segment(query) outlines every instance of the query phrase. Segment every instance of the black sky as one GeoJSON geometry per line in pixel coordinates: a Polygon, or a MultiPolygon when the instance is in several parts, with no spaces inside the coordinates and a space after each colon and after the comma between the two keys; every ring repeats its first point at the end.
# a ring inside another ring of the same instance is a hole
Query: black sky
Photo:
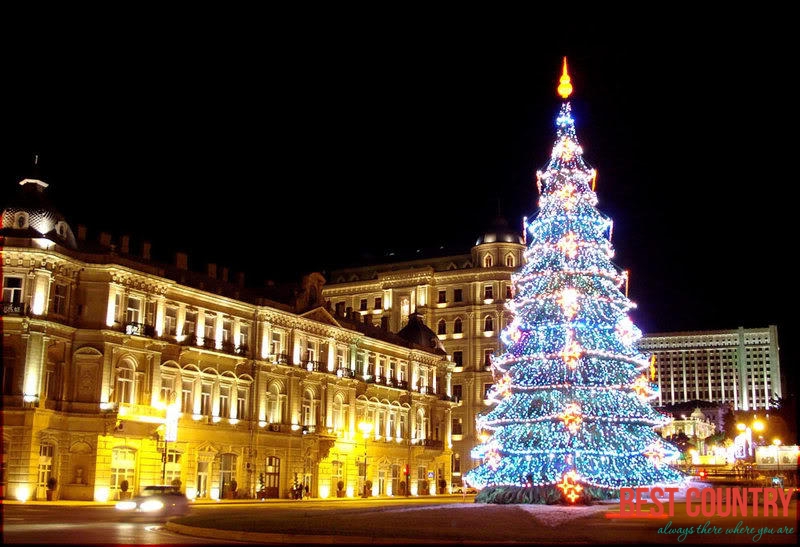
{"type": "Polygon", "coordinates": [[[793,155],[797,106],[788,81],[794,66],[790,36],[763,22],[744,30],[734,26],[710,35],[702,25],[630,32],[561,33],[556,39],[542,35],[544,22],[527,30],[448,26],[427,28],[370,26],[368,31],[307,28],[296,21],[289,32],[275,33],[281,22],[273,21],[259,33],[227,27],[139,28],[105,27],[97,34],[39,34],[36,40],[14,42],[4,60],[5,115],[0,126],[6,145],[0,165],[0,204],[29,172],[33,153],[40,154],[41,176],[73,227],[85,223],[92,238],[102,230],[152,241],[155,254],[171,261],[178,250],[190,253],[190,268],[203,270],[207,261],[246,272],[250,281],[296,278],[309,271],[367,263],[389,250],[467,249],[496,214],[498,199],[504,216],[515,225],[536,209],[535,171],[548,161],[559,102],[554,92],[563,54],[568,56],[575,90],[572,106],[586,160],[598,170],[599,209],[614,219],[615,262],[631,272],[630,297],[639,305],[632,318],[646,332],[778,325],[784,371],[794,367],[788,296],[795,283],[784,264],[793,247],[789,196],[797,183],[793,155]]]}

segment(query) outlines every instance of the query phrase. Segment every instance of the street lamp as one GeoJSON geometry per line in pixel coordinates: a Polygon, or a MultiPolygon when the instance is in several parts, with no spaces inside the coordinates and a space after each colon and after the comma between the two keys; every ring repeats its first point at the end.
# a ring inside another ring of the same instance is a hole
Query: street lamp
{"type": "Polygon", "coordinates": [[[370,435],[373,429],[373,423],[371,422],[363,421],[358,424],[358,427],[361,432],[364,439],[364,447],[363,480],[362,487],[363,497],[367,497],[366,490],[367,466],[367,442],[370,435]]]}

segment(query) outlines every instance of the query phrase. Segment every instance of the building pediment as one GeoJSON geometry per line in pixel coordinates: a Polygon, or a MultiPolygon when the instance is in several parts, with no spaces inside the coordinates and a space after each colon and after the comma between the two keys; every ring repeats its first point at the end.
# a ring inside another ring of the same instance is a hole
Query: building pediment
{"type": "Polygon", "coordinates": [[[302,314],[300,317],[313,320],[324,324],[341,328],[343,327],[324,307],[318,307],[302,314]]]}

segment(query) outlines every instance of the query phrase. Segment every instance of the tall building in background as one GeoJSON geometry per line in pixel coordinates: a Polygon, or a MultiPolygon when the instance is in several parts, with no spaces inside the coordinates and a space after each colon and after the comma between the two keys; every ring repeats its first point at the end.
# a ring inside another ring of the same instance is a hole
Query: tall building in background
{"type": "Polygon", "coordinates": [[[312,497],[356,496],[367,491],[373,495],[432,494],[451,482],[451,377],[454,367],[441,346],[428,343],[436,336],[411,313],[397,334],[343,316],[333,317],[318,301],[323,278],[318,274],[307,275],[295,299],[281,302],[247,291],[241,278],[229,283],[227,270],[210,264],[206,275],[189,271],[187,255],[179,253],[174,267],[152,262],[149,243],[134,257],[127,237],[112,245],[110,234],[101,234],[99,242],[89,241],[82,226],[76,235],[45,198],[47,184],[37,179],[24,179],[17,199],[3,208],[0,247],[2,270],[2,478],[0,495],[22,499],[45,499],[49,478],[56,478],[59,499],[116,500],[126,483],[133,494],[144,486],[179,480],[190,498],[285,497],[306,485],[312,497]]]}
{"type": "Polygon", "coordinates": [[[775,398],[782,397],[777,326],[771,325],[765,328],[743,328],[713,331],[658,333],[648,335],[642,338],[639,345],[642,351],[655,355],[655,381],[660,388],[656,404],[660,406],[695,400],[707,401],[731,406],[736,410],[769,410],[775,398]]]}

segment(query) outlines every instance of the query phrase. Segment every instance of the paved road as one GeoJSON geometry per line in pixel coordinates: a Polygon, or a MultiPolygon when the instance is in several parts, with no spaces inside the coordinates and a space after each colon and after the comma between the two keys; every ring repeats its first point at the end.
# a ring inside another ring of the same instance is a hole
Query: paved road
{"type": "Polygon", "coordinates": [[[525,544],[602,544],[637,543],[675,545],[698,544],[797,544],[797,500],[791,501],[788,517],[704,518],[686,516],[685,503],[676,503],[674,517],[659,519],[607,519],[607,513],[617,512],[620,506],[612,504],[584,507],[540,506],[504,506],[477,504],[459,497],[325,501],[315,500],[194,505],[190,517],[171,521],[170,526],[177,522],[198,526],[259,531],[268,534],[255,537],[238,536],[232,531],[194,537],[167,530],[163,522],[122,522],[112,506],[70,506],[3,504],[3,543],[70,544],[236,544],[238,539],[268,544],[346,542],[407,544],[435,540],[454,543],[486,542],[517,542],[525,544]],[[794,527],[792,534],[764,533],[755,542],[753,533],[731,535],[724,533],[726,529],[735,527],[740,520],[755,531],[765,526],[775,531],[780,527],[794,527]],[[708,520],[722,532],[691,533],[681,542],[675,530],[704,524],[708,520]],[[666,526],[671,531],[659,533],[666,526]]]}

